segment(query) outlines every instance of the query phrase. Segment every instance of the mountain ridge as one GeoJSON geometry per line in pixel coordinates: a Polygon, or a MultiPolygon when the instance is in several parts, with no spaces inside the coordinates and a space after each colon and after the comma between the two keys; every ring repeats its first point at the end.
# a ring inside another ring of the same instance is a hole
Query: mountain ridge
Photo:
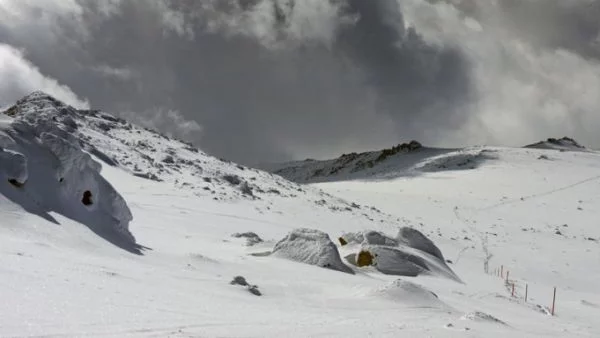
{"type": "MultiPolygon", "coordinates": [[[[474,146],[462,148],[435,148],[423,146],[417,141],[413,141],[399,144],[393,147],[380,150],[345,154],[333,159],[319,160],[310,159],[289,162],[264,164],[261,168],[295,182],[302,183],[319,183],[336,181],[368,179],[390,179],[398,177],[408,177],[434,171],[457,170],[468,170],[475,169],[487,162],[495,159],[494,153],[499,149],[512,149],[507,147],[479,146],[474,146]]],[[[594,152],[581,145],[571,138],[564,137],[559,139],[552,138],[525,146],[520,149],[534,149],[554,151],[594,152]]]]}

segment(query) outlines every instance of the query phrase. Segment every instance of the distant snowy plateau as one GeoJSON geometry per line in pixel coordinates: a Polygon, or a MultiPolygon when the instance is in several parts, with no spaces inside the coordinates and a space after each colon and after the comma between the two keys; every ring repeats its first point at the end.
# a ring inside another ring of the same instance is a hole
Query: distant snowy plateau
{"type": "Polygon", "coordinates": [[[98,110],[78,110],[43,93],[34,92],[0,114],[0,337],[76,337],[80,336],[149,337],[600,337],[600,152],[583,147],[571,138],[551,139],[520,148],[474,147],[459,149],[427,148],[415,141],[379,151],[346,154],[338,158],[263,165],[260,170],[217,159],[190,145],[98,110]]]}

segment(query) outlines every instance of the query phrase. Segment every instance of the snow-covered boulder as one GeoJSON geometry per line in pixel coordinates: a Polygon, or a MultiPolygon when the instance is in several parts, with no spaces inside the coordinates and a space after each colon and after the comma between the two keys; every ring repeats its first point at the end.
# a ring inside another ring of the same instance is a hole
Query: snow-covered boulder
{"type": "Polygon", "coordinates": [[[253,246],[255,245],[263,242],[263,239],[257,234],[253,232],[245,232],[243,233],[236,233],[232,234],[232,237],[237,238],[245,238],[246,240],[246,245],[249,246],[253,246]]]}
{"type": "Polygon", "coordinates": [[[359,244],[363,245],[370,244],[375,245],[394,246],[398,245],[398,241],[380,232],[368,230],[369,231],[363,231],[352,233],[346,233],[341,236],[341,238],[345,243],[350,244],[359,244]]]}
{"type": "Polygon", "coordinates": [[[407,252],[399,248],[377,245],[367,245],[362,248],[359,257],[371,257],[371,264],[366,265],[373,265],[379,271],[385,274],[414,277],[423,274],[428,274],[429,270],[427,264],[422,258],[407,252]]]}
{"type": "Polygon", "coordinates": [[[273,250],[273,255],[284,258],[308,264],[348,273],[354,273],[351,269],[342,262],[337,247],[331,240],[327,234],[318,230],[301,228],[294,230],[276,244],[273,250]]]}
{"type": "Polygon", "coordinates": [[[345,258],[349,263],[359,267],[371,266],[382,273],[391,275],[408,276],[414,277],[420,275],[432,275],[444,277],[460,282],[460,278],[448,267],[439,248],[423,234],[417,230],[410,228],[401,228],[396,240],[380,232],[370,230],[361,232],[343,234],[340,240],[348,244],[343,247],[345,258]]]}
{"type": "Polygon", "coordinates": [[[554,138],[549,138],[549,139],[525,146],[525,148],[542,149],[552,150],[567,151],[575,151],[584,152],[589,150],[580,144],[572,138],[567,137],[563,137],[558,139],[554,138]]]}
{"type": "Polygon", "coordinates": [[[124,199],[100,173],[101,167],[82,147],[83,143],[77,130],[78,113],[75,109],[62,103],[43,93],[36,92],[18,101],[16,105],[9,109],[11,118],[0,123],[0,170],[5,178],[13,179],[26,184],[21,187],[24,198],[20,199],[19,203],[29,203],[46,212],[53,211],[84,224],[100,236],[122,247],[130,249],[137,248],[134,238],[128,228],[132,215],[124,199]]]}
{"type": "Polygon", "coordinates": [[[423,251],[444,261],[444,258],[439,248],[429,239],[423,234],[419,231],[413,228],[408,227],[404,227],[399,230],[397,237],[398,242],[412,248],[423,251]]]}

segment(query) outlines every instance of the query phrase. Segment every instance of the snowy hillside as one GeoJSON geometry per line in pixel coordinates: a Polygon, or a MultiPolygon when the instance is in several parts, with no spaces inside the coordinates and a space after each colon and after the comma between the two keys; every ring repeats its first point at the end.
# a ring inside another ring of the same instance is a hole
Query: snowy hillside
{"type": "Polygon", "coordinates": [[[326,160],[308,160],[276,164],[263,165],[263,169],[274,173],[295,182],[304,183],[310,183],[359,179],[384,179],[402,176],[413,176],[429,171],[474,169],[486,160],[494,157],[493,152],[481,147],[476,147],[464,149],[448,149],[423,147],[416,140],[387,149],[370,152],[345,154],[336,159],[326,160]]]}
{"type": "MultiPolygon", "coordinates": [[[[19,124],[24,120],[33,125],[44,125],[40,128],[54,128],[56,123],[61,134],[68,134],[71,144],[87,153],[103,165],[121,169],[134,176],[156,182],[165,182],[168,186],[187,191],[194,196],[206,199],[211,198],[217,201],[229,201],[233,202],[242,200],[255,201],[254,206],[262,210],[277,209],[273,202],[282,199],[301,199],[308,203],[336,212],[345,212],[355,216],[365,216],[361,206],[343,200],[309,187],[304,187],[283,179],[279,176],[218,159],[201,151],[190,144],[175,139],[171,139],[154,131],[136,126],[107,113],[95,110],[77,110],[41,92],[36,92],[22,99],[6,111],[5,116],[15,119],[6,123],[19,124]]],[[[101,167],[97,162],[94,166],[101,167]]]]}
{"type": "Polygon", "coordinates": [[[383,152],[346,155],[345,160],[299,163],[276,172],[298,182],[321,181],[316,184],[300,185],[273,174],[216,159],[185,143],[136,126],[101,111],[76,110],[40,92],[18,101],[0,119],[0,336],[229,337],[395,337],[405,335],[423,337],[599,337],[600,293],[598,289],[600,249],[600,153],[521,148],[517,149],[480,147],[448,150],[401,146],[383,152]],[[511,272],[507,283],[492,274],[500,266],[511,272]],[[553,286],[558,288],[556,314],[549,316],[553,286]],[[528,301],[524,301],[524,285],[528,285],[528,301]]]}
{"type": "MultiPolygon", "coordinates": [[[[345,154],[337,158],[328,160],[315,160],[309,159],[301,161],[263,165],[263,169],[274,173],[295,182],[304,183],[313,183],[345,180],[368,179],[386,179],[398,177],[416,176],[424,173],[445,170],[464,170],[475,169],[485,162],[496,158],[497,150],[493,147],[473,147],[461,149],[428,148],[415,141],[411,141],[383,150],[370,152],[345,154]]],[[[552,138],[529,145],[523,148],[567,151],[593,152],[570,138],[564,137],[559,139],[552,138]]],[[[547,155],[542,154],[543,159],[547,155]]]]}

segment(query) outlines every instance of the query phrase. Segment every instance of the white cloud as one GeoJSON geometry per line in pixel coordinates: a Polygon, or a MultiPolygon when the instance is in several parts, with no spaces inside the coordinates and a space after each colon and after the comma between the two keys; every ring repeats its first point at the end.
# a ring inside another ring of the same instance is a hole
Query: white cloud
{"type": "Polygon", "coordinates": [[[78,108],[88,108],[89,104],[86,100],[80,99],[69,87],[60,84],[54,79],[48,77],[41,73],[37,67],[25,58],[24,54],[10,45],[0,44],[0,80],[0,106],[10,105],[22,97],[34,91],[39,90],[43,91],[66,103],[78,108]]]}
{"type": "Polygon", "coordinates": [[[105,77],[112,78],[121,81],[127,81],[131,80],[136,77],[135,72],[128,68],[120,68],[112,67],[106,64],[102,64],[92,68],[93,71],[105,77]]]}
{"type": "MultiPolygon", "coordinates": [[[[51,30],[55,23],[56,17],[69,17],[75,23],[80,23],[81,17],[83,10],[76,0],[20,0],[16,1],[10,0],[0,0],[0,25],[13,29],[26,29],[26,32],[31,30],[31,27],[39,27],[47,30],[51,30]]],[[[83,24],[78,26],[84,27],[83,24]]]]}
{"type": "Polygon", "coordinates": [[[600,105],[600,64],[597,60],[587,59],[571,51],[548,47],[533,47],[529,42],[522,39],[522,33],[514,30],[503,15],[496,2],[479,2],[475,4],[480,18],[475,25],[475,19],[467,17],[455,7],[446,3],[430,3],[417,0],[398,1],[409,23],[413,24],[428,43],[450,45],[461,50],[471,64],[471,78],[474,96],[469,106],[471,110],[469,123],[452,137],[461,139],[462,143],[482,142],[487,143],[517,145],[548,137],[572,136],[585,143],[600,145],[600,135],[594,131],[600,129],[600,120],[598,116],[600,105]]]}
{"type": "Polygon", "coordinates": [[[186,119],[179,111],[170,109],[157,108],[142,114],[134,112],[125,112],[119,113],[122,117],[132,122],[147,128],[149,128],[160,131],[171,137],[176,137],[183,140],[188,140],[192,138],[199,139],[198,134],[202,132],[202,126],[195,121],[186,119]]]}

